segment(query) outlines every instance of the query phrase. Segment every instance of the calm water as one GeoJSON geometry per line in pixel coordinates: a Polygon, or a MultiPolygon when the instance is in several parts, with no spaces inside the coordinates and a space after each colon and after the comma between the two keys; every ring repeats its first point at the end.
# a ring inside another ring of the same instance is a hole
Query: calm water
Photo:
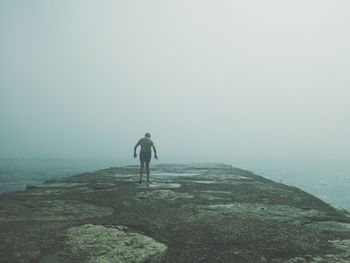
{"type": "MultiPolygon", "coordinates": [[[[233,166],[253,171],[255,173],[278,182],[280,182],[297,187],[316,196],[325,201],[337,207],[345,208],[350,210],[350,168],[345,165],[330,165],[313,163],[309,163],[277,162],[242,162],[240,163],[232,163],[233,166]]],[[[59,178],[83,172],[96,170],[113,166],[122,165],[127,164],[116,160],[20,160],[0,160],[0,193],[14,191],[23,189],[28,185],[35,185],[40,184],[46,180],[54,178],[59,178]]]]}
{"type": "Polygon", "coordinates": [[[22,190],[28,185],[37,185],[42,183],[46,180],[54,178],[61,178],[67,176],[89,171],[92,171],[121,164],[111,160],[35,160],[19,159],[13,160],[0,160],[0,192],[8,192],[22,190]]]}
{"type": "Polygon", "coordinates": [[[260,175],[278,182],[297,187],[315,196],[336,207],[350,210],[350,167],[345,162],[339,163],[341,162],[325,162],[321,163],[313,162],[308,163],[299,161],[290,161],[286,162],[251,162],[241,163],[240,165],[248,170],[252,171],[256,174],[260,175]]]}

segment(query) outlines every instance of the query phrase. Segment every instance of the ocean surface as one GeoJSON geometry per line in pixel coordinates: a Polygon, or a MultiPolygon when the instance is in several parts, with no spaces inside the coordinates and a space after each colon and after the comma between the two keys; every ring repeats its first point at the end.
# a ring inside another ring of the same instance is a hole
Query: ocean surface
{"type": "Polygon", "coordinates": [[[243,169],[249,170],[266,178],[285,184],[297,187],[319,198],[335,207],[350,210],[350,168],[347,162],[329,161],[330,162],[304,161],[281,161],[275,162],[271,161],[265,162],[264,161],[254,162],[248,162],[240,163],[232,166],[244,167],[243,169]]]}
{"type": "MultiPolygon", "coordinates": [[[[244,162],[232,163],[232,166],[252,171],[254,173],[284,184],[295,186],[339,208],[344,208],[350,210],[350,168],[345,165],[331,165],[314,163],[282,162],[249,162],[244,162]]],[[[84,172],[107,168],[113,166],[124,165],[128,163],[112,160],[23,160],[19,159],[3,160],[0,159],[0,193],[22,190],[29,185],[38,185],[49,179],[56,178],[60,178],[84,172]]]]}
{"type": "Polygon", "coordinates": [[[60,178],[85,172],[89,172],[118,165],[122,165],[121,163],[117,163],[113,160],[68,160],[56,159],[40,160],[18,159],[9,159],[11,160],[0,159],[0,193],[16,191],[25,189],[29,185],[38,185],[49,179],[60,178]]]}

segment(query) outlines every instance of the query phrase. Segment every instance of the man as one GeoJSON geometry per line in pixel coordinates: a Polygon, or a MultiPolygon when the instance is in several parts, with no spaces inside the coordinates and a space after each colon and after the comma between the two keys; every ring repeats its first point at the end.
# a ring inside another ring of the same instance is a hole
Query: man
{"type": "Polygon", "coordinates": [[[137,143],[134,148],[134,158],[136,158],[137,157],[136,150],[138,146],[142,146],[139,154],[141,166],[140,169],[140,178],[139,183],[141,184],[142,183],[142,179],[144,167],[146,164],[147,180],[147,186],[149,186],[149,179],[150,173],[149,166],[151,158],[152,153],[152,149],[153,147],[154,154],[154,158],[158,160],[156,149],[152,140],[151,141],[151,137],[150,133],[146,133],[144,138],[141,138],[137,143]]]}

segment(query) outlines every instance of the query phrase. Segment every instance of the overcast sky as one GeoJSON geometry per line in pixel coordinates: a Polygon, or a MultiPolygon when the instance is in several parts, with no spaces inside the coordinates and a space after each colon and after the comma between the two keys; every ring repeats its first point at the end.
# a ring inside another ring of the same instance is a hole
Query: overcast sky
{"type": "Polygon", "coordinates": [[[159,162],[219,161],[233,163],[244,160],[312,159],[316,160],[345,159],[350,156],[350,15],[350,2],[346,0],[301,0],[287,1],[275,0],[235,1],[215,0],[181,1],[81,0],[39,1],[1,0],[0,5],[0,158],[113,158],[132,161],[132,149],[136,142],[146,131],[150,132],[159,152],[159,162]]]}

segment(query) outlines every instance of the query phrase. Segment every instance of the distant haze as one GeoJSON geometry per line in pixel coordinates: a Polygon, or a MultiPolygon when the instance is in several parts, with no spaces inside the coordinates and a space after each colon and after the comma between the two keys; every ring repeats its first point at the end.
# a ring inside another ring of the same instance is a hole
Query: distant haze
{"type": "Polygon", "coordinates": [[[294,159],[323,161],[345,159],[350,155],[350,0],[241,1],[181,1],[135,1],[99,0],[91,1],[1,0],[0,5],[0,158],[113,158],[121,160],[132,160],[132,147],[145,132],[150,132],[159,152],[159,162],[201,162],[216,161],[232,163],[239,161],[294,159]]]}

